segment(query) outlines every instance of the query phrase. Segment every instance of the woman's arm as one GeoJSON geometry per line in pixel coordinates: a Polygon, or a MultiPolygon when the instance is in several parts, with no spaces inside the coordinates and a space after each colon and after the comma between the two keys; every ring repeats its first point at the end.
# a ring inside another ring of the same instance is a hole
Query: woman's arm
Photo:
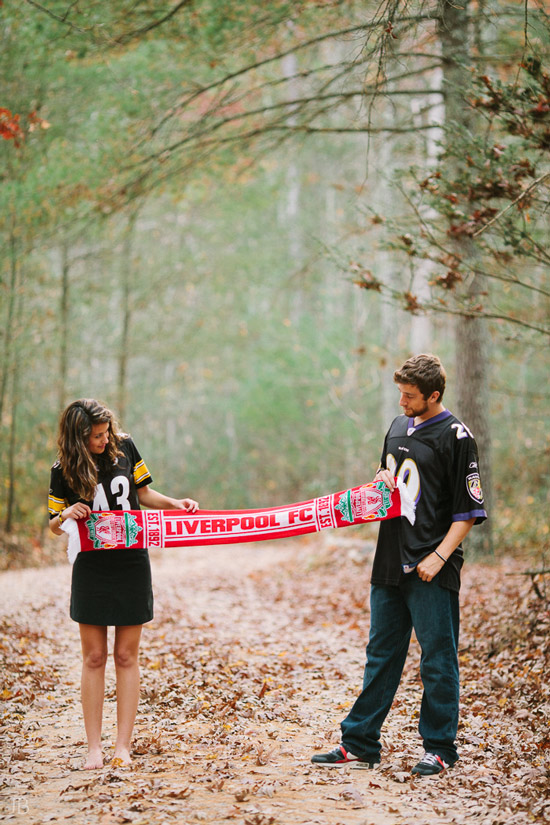
{"type": "Polygon", "coordinates": [[[67,519],[70,518],[76,519],[87,518],[91,511],[89,506],[82,502],[78,502],[61,511],[59,515],[49,520],[49,528],[54,534],[60,536],[64,534],[60,527],[61,523],[67,519]]]}
{"type": "Polygon", "coordinates": [[[154,490],[148,486],[145,486],[137,489],[140,505],[150,509],[182,509],[192,513],[197,511],[199,507],[198,502],[190,498],[178,499],[168,497],[154,490]]]}

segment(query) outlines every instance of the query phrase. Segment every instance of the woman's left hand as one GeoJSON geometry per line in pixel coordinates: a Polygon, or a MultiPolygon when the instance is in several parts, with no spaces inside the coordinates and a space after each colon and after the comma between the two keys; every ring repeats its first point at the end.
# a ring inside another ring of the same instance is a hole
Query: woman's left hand
{"type": "Polygon", "coordinates": [[[181,505],[179,509],[183,509],[188,512],[192,513],[196,512],[199,508],[198,502],[189,498],[179,500],[179,504],[181,505]]]}

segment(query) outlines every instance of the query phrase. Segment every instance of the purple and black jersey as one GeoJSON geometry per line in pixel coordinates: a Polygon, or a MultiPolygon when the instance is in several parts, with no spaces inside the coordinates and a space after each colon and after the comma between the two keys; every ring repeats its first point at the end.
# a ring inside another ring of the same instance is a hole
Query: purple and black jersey
{"type": "MultiPolygon", "coordinates": [[[[416,520],[413,526],[405,519],[393,519],[381,523],[372,576],[373,584],[397,585],[403,574],[414,569],[418,562],[438,547],[453,522],[475,518],[478,525],[486,518],[479,471],[477,445],[470,430],[447,409],[442,412],[415,427],[413,420],[401,414],[392,423],[386,437],[381,458],[381,465],[403,480],[416,504],[416,520]]],[[[441,586],[454,590],[459,590],[463,553],[460,545],[441,570],[439,579],[441,586]]]]}

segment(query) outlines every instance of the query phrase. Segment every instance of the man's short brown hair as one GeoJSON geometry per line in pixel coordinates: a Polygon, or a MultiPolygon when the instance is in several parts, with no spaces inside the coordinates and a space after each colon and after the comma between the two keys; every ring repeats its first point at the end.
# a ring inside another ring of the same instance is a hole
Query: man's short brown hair
{"type": "Polygon", "coordinates": [[[438,357],[431,354],[420,354],[410,358],[403,364],[399,370],[395,371],[393,378],[395,383],[407,384],[415,386],[420,390],[425,400],[435,391],[439,392],[439,401],[441,401],[445,390],[446,380],[446,373],[438,357]]]}

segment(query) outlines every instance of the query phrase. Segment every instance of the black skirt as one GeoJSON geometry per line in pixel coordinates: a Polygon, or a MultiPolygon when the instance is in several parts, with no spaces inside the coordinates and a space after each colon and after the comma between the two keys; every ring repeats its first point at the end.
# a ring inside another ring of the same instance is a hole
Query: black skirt
{"type": "Polygon", "coordinates": [[[143,624],[153,619],[153,597],[150,562],[147,549],[111,549],[80,552],[73,565],[71,594],[70,617],[78,623],[106,626],[111,625],[118,626],[143,624]]]}

